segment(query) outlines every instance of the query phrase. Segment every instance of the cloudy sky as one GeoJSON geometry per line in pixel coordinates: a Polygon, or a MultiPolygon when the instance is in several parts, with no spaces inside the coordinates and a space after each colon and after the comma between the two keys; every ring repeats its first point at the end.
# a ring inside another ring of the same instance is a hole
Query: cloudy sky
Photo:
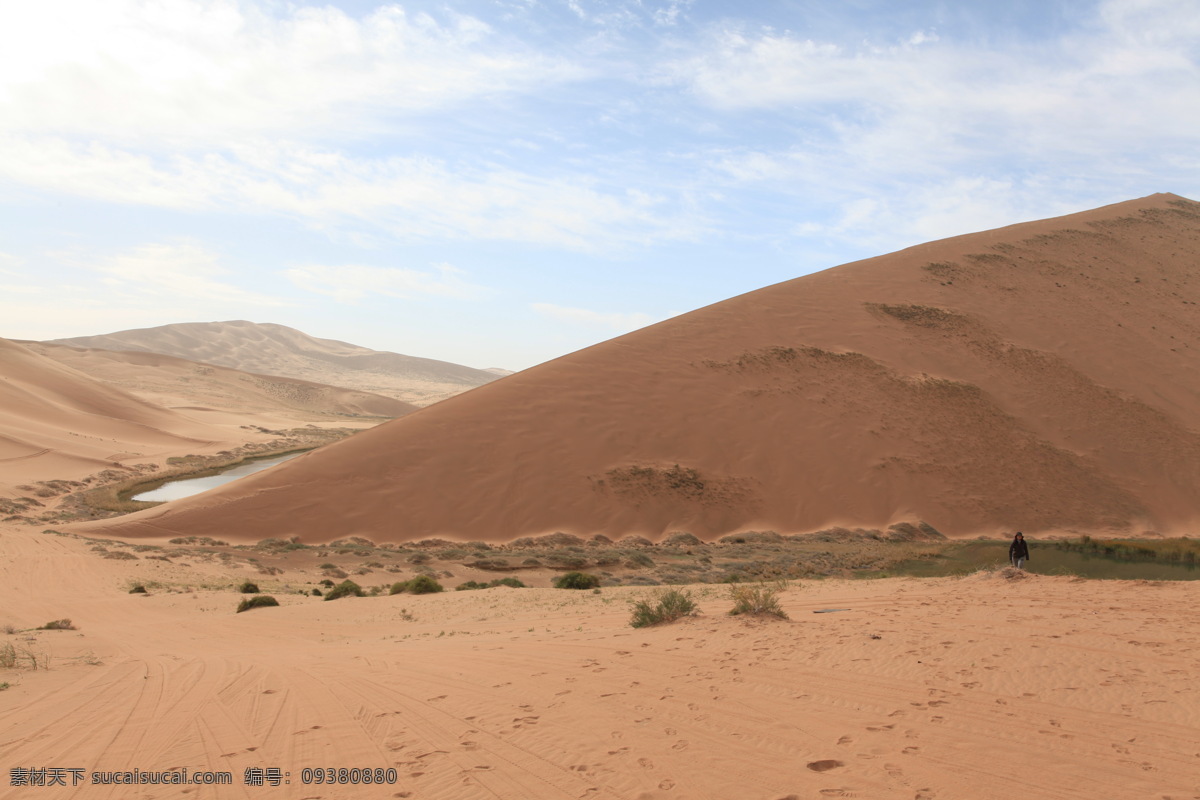
{"type": "Polygon", "coordinates": [[[523,368],[683,312],[783,280],[929,240],[1083,209],[1163,191],[1200,199],[1200,17],[1195,0],[1010,0],[1006,2],[875,0],[495,0],[284,2],[277,0],[0,0],[0,337],[46,339],[189,321],[239,319],[286,324],[314,335],[480,367],[523,368]]]}

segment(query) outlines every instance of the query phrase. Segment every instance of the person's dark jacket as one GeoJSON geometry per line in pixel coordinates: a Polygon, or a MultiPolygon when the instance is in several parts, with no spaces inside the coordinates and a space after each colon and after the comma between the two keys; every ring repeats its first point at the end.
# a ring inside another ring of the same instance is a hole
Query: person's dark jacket
{"type": "Polygon", "coordinates": [[[1023,539],[1014,539],[1010,547],[1010,560],[1016,558],[1029,559],[1029,552],[1027,542],[1023,539]]]}

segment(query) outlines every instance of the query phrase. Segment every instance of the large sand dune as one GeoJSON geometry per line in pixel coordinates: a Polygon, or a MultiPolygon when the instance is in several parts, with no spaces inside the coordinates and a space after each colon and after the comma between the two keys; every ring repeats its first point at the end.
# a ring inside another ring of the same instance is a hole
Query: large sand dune
{"type": "Polygon", "coordinates": [[[216,528],[233,537],[296,536],[311,542],[358,534],[377,541],[441,537],[492,540],[549,532],[661,535],[679,529],[707,538],[739,529],[812,530],[836,524],[881,527],[899,520],[923,519],[952,537],[1006,530],[1193,533],[1200,497],[1200,205],[1171,195],[1158,195],[1085,213],[940,241],[815,274],[722,302],[517,374],[227,488],[124,519],[104,530],[119,536],[199,535],[216,528]]]}
{"type": "Polygon", "coordinates": [[[157,353],[264,375],[282,376],[385,395],[422,406],[495,380],[500,374],[442,361],[375,350],[335,340],[316,338],[287,326],[243,321],[183,323],[97,335],[54,340],[50,343],[86,348],[157,353]]]}

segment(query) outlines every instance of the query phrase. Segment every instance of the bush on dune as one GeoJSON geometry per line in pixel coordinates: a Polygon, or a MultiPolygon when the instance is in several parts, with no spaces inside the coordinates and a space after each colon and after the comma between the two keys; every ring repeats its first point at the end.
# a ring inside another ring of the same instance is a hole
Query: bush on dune
{"type": "Polygon", "coordinates": [[[259,595],[252,598],[244,599],[240,602],[235,613],[241,613],[252,609],[266,607],[279,606],[278,602],[273,596],[265,595],[259,595]]]}
{"type": "Polygon", "coordinates": [[[790,619],[784,610],[780,607],[778,593],[789,588],[786,580],[771,584],[765,583],[751,584],[732,584],[729,588],[730,597],[734,605],[729,615],[752,614],[776,616],[781,619],[790,619]]]}
{"type": "Polygon", "coordinates": [[[677,620],[698,613],[698,608],[690,592],[686,590],[666,589],[657,592],[649,598],[645,598],[632,603],[632,617],[629,625],[635,628],[647,627],[677,620]]]}
{"type": "Polygon", "coordinates": [[[600,584],[600,577],[588,573],[578,572],[569,572],[555,579],[554,584],[554,588],[563,589],[572,589],[583,590],[597,588],[600,584]]]}
{"type": "Polygon", "coordinates": [[[349,596],[363,597],[364,593],[361,587],[353,581],[345,580],[328,591],[323,599],[327,601],[349,596]]]}

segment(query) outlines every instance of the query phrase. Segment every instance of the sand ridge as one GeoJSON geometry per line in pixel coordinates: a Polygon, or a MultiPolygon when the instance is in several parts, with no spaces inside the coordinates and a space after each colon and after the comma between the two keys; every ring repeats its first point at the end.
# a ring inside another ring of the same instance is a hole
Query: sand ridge
{"type": "Polygon", "coordinates": [[[308,544],[356,534],[381,542],[426,538],[497,541],[552,532],[660,537],[679,529],[709,540],[737,530],[811,531],[836,525],[882,528],[901,520],[924,520],[953,538],[1021,530],[1042,534],[1183,534],[1193,531],[1200,502],[1200,285],[1193,269],[1200,252],[1200,205],[1173,195],[1156,195],[1087,212],[943,240],[810,275],[731,299],[518,373],[325,449],[317,456],[206,495],[89,530],[125,537],[197,536],[215,528],[238,540],[298,536],[308,544]]]}

